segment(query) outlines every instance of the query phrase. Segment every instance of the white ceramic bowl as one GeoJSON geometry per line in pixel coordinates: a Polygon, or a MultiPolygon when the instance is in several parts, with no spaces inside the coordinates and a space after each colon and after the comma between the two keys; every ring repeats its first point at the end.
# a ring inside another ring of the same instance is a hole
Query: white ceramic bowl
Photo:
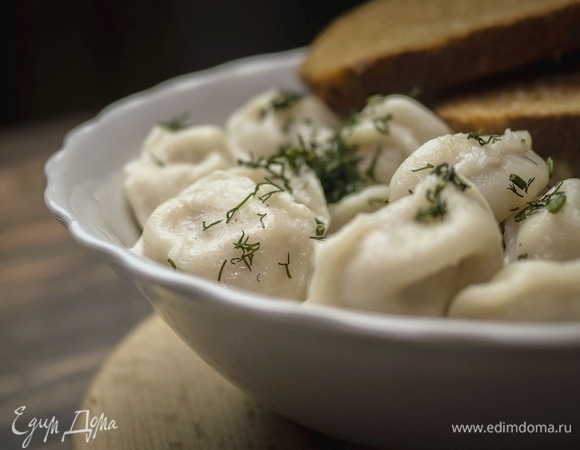
{"type": "Polygon", "coordinates": [[[206,361],[238,387],[278,413],[315,430],[350,441],[376,445],[441,446],[517,442],[528,439],[536,443],[569,440],[580,436],[580,324],[554,325],[541,324],[529,325],[390,316],[320,307],[304,308],[293,302],[277,301],[254,294],[221,287],[215,283],[189,276],[135,256],[127,250],[138,236],[121,190],[122,165],[137,155],[142,140],[153,124],[188,111],[192,123],[222,123],[230,111],[255,94],[273,87],[302,88],[295,70],[304,53],[300,50],[241,60],[198,73],[177,78],[117,102],[90,121],[69,132],[62,149],[49,160],[46,167],[48,182],[45,197],[49,209],[69,230],[75,240],[104,258],[121,276],[128,278],[151,303],[155,311],[206,361]],[[572,433],[529,433],[531,425],[573,425],[572,433]],[[453,433],[454,424],[480,424],[494,428],[495,433],[453,433]],[[514,425],[529,427],[526,433],[505,430],[514,425]]]}

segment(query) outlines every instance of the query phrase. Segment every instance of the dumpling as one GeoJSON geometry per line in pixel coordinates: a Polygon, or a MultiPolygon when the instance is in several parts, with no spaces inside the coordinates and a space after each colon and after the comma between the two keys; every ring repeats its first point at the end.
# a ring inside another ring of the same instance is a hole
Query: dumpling
{"type": "Polygon", "coordinates": [[[303,140],[308,142],[326,140],[334,133],[333,128],[339,124],[340,120],[321,100],[313,96],[289,91],[273,89],[260,94],[250,100],[231,114],[226,121],[226,131],[236,146],[245,153],[245,158],[266,158],[277,152],[282,145],[298,144],[303,140]]]}
{"type": "Polygon", "coordinates": [[[566,261],[580,258],[580,178],[571,178],[558,183],[545,194],[539,198],[532,201],[504,223],[504,240],[506,245],[505,262],[510,263],[522,259],[547,259],[557,261],[566,261]]]}
{"type": "Polygon", "coordinates": [[[488,204],[473,185],[459,179],[451,167],[441,166],[418,184],[413,193],[372,213],[358,215],[337,232],[326,239],[316,250],[314,268],[307,303],[327,304],[341,307],[397,314],[443,316],[451,299],[466,285],[489,279],[502,266],[503,248],[501,233],[488,204]]]}
{"type": "Polygon", "coordinates": [[[458,294],[451,304],[448,317],[487,320],[532,321],[576,321],[580,319],[580,258],[572,261],[563,262],[535,260],[516,262],[506,266],[488,282],[467,287],[458,294]]]}
{"type": "Polygon", "coordinates": [[[388,186],[383,184],[376,184],[368,186],[360,191],[353,193],[342,198],[339,202],[329,205],[330,219],[326,234],[329,235],[337,231],[360,213],[368,213],[373,212],[385,206],[388,202],[388,186]]]}
{"type": "Polygon", "coordinates": [[[357,156],[361,158],[360,166],[362,171],[371,172],[376,182],[384,184],[389,183],[397,167],[413,152],[421,145],[431,139],[451,132],[449,126],[425,106],[409,97],[401,95],[373,96],[364,108],[359,113],[354,115],[351,121],[342,127],[341,136],[346,145],[357,147],[357,156]]]}
{"type": "Polygon", "coordinates": [[[296,174],[290,170],[286,170],[276,171],[260,167],[249,167],[241,164],[230,172],[240,175],[248,177],[257,184],[262,183],[266,180],[279,186],[292,195],[297,203],[307,206],[314,214],[318,222],[324,227],[326,232],[327,226],[330,221],[330,214],[323,189],[319,179],[316,175],[314,171],[305,165],[301,165],[296,174]]]}
{"type": "Polygon", "coordinates": [[[164,126],[158,125],[151,129],[142,146],[140,156],[126,165],[124,169],[124,192],[138,224],[142,227],[149,216],[158,205],[175,196],[182,190],[201,177],[216,170],[231,167],[236,162],[236,153],[221,127],[210,125],[201,125],[174,130],[164,126]]]}
{"type": "Polygon", "coordinates": [[[445,163],[455,167],[458,174],[474,183],[488,202],[499,223],[511,215],[515,209],[521,208],[544,190],[548,182],[549,176],[545,161],[532,150],[530,134],[526,131],[516,131],[506,130],[505,135],[480,136],[474,133],[461,133],[445,135],[428,141],[407,158],[396,171],[390,182],[390,199],[393,203],[413,191],[418,182],[429,173],[429,168],[445,163]]]}
{"type": "Polygon", "coordinates": [[[217,171],[202,178],[187,188],[178,196],[163,203],[151,214],[144,227],[142,237],[133,250],[137,253],[179,270],[228,285],[287,299],[304,300],[310,277],[314,245],[322,234],[314,213],[307,206],[297,203],[292,195],[285,191],[282,187],[262,178],[258,183],[248,175],[248,169],[235,168],[225,171],[217,171]]]}

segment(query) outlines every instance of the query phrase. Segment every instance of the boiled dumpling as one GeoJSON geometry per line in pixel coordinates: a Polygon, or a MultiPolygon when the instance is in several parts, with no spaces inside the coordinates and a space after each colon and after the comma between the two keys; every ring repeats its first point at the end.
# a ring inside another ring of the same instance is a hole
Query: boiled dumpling
{"type": "Polygon", "coordinates": [[[282,145],[298,145],[303,141],[308,142],[325,140],[334,133],[333,128],[338,125],[340,119],[319,99],[311,95],[306,95],[290,91],[273,89],[260,94],[251,99],[231,114],[226,121],[226,130],[232,140],[245,154],[245,159],[251,158],[256,159],[269,157],[277,152],[282,145]]]}
{"type": "Polygon", "coordinates": [[[359,214],[373,212],[385,206],[388,202],[388,186],[383,184],[374,184],[367,187],[358,192],[353,193],[342,198],[339,202],[329,205],[330,218],[329,225],[327,229],[327,235],[335,232],[359,214]]]}
{"type": "Polygon", "coordinates": [[[394,201],[407,195],[414,190],[417,183],[429,173],[430,168],[445,163],[455,167],[457,173],[473,182],[485,197],[499,222],[512,215],[514,210],[522,207],[544,190],[548,182],[549,176],[545,161],[532,150],[530,134],[526,131],[516,131],[506,130],[505,134],[500,136],[480,136],[474,133],[461,133],[445,135],[426,142],[402,163],[393,176],[390,185],[390,200],[394,201]]]}
{"type": "Polygon", "coordinates": [[[321,233],[314,213],[306,206],[295,201],[294,197],[279,186],[262,178],[258,183],[248,175],[248,169],[235,168],[225,171],[217,171],[202,178],[187,188],[178,196],[160,205],[151,215],[145,225],[141,239],[134,248],[135,252],[176,269],[228,285],[235,286],[269,295],[303,301],[310,276],[313,250],[321,233]]]}
{"type": "Polygon", "coordinates": [[[364,108],[352,118],[351,122],[342,127],[341,136],[346,145],[353,146],[357,148],[357,156],[361,158],[360,167],[361,172],[366,172],[374,178],[376,182],[385,184],[390,182],[392,176],[399,165],[422,144],[431,139],[451,132],[450,128],[435,114],[423,105],[409,97],[401,95],[373,96],[364,108]]]}
{"type": "Polygon", "coordinates": [[[580,320],[580,258],[572,261],[563,262],[535,260],[516,262],[505,267],[488,282],[467,287],[458,294],[451,304],[449,311],[449,317],[488,320],[533,321],[569,321],[580,320]]]}
{"type": "Polygon", "coordinates": [[[232,169],[232,173],[248,177],[257,184],[262,183],[266,181],[278,186],[292,195],[297,203],[307,206],[314,214],[318,222],[327,230],[327,226],[330,221],[330,213],[320,181],[312,169],[305,165],[301,166],[296,174],[289,169],[283,171],[284,175],[282,177],[278,172],[259,167],[255,168],[242,165],[232,169]]]}
{"type": "Polygon", "coordinates": [[[509,263],[522,259],[547,259],[557,261],[565,261],[580,258],[580,179],[572,178],[558,183],[554,186],[544,195],[530,203],[505,222],[504,231],[504,238],[506,246],[505,262],[509,263]]]}
{"type": "Polygon", "coordinates": [[[202,125],[174,130],[165,126],[157,125],[151,129],[142,146],[140,156],[125,166],[124,191],[138,224],[142,227],[151,213],[158,205],[175,196],[182,190],[201,177],[216,170],[228,168],[235,164],[236,154],[222,128],[210,125],[202,125]]]}
{"type": "Polygon", "coordinates": [[[443,316],[450,301],[460,289],[469,284],[488,280],[502,265],[503,248],[500,230],[488,205],[475,186],[458,179],[452,168],[441,166],[417,185],[413,193],[370,214],[360,214],[321,244],[316,250],[313,278],[309,289],[308,302],[387,313],[443,316]]]}

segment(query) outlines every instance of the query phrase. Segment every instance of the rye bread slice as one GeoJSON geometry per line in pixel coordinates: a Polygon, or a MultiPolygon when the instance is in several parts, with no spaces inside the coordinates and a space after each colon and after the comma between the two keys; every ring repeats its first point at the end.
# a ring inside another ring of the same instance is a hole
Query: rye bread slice
{"type": "Polygon", "coordinates": [[[580,49],[580,0],[373,0],[353,9],[335,19],[314,39],[299,70],[299,74],[308,87],[338,112],[347,112],[358,109],[374,94],[408,93],[419,88],[419,100],[428,102],[442,91],[475,80],[499,74],[534,62],[559,58],[563,55],[580,49]]]}
{"type": "Polygon", "coordinates": [[[466,88],[437,103],[434,107],[435,112],[457,132],[477,131],[481,134],[503,134],[506,128],[514,130],[528,130],[532,137],[534,150],[545,157],[551,156],[556,159],[570,161],[580,161],[580,54],[576,54],[574,67],[554,72],[548,71],[528,72],[501,80],[491,81],[466,88]]]}

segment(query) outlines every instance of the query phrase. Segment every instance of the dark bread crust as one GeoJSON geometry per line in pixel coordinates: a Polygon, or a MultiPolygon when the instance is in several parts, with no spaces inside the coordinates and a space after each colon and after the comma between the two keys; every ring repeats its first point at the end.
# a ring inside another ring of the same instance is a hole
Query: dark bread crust
{"type": "Polygon", "coordinates": [[[532,138],[532,147],[536,153],[545,158],[552,157],[557,160],[574,161],[578,159],[580,136],[580,121],[578,115],[563,114],[549,118],[543,117],[492,117],[470,121],[466,116],[463,120],[459,118],[447,120],[448,124],[457,132],[466,132],[475,131],[481,134],[503,134],[506,129],[517,130],[528,130],[532,138]]]}
{"type": "Polygon", "coordinates": [[[461,90],[441,100],[433,106],[435,111],[454,131],[463,132],[475,131],[484,134],[502,134],[508,128],[515,130],[528,130],[533,138],[533,149],[544,157],[548,156],[567,161],[579,160],[580,150],[580,52],[565,60],[565,64],[550,68],[545,67],[530,67],[508,77],[492,80],[465,87],[461,90]]]}
{"type": "MultiPolygon", "coordinates": [[[[378,48],[376,57],[354,61],[337,69],[326,71],[320,69],[320,64],[312,64],[309,60],[322,58],[326,47],[333,44],[327,41],[326,33],[322,32],[312,44],[310,51],[299,71],[300,75],[312,91],[339,112],[346,113],[361,108],[370,96],[375,94],[408,93],[419,88],[419,100],[428,103],[437,98],[442,91],[467,82],[498,74],[540,60],[557,59],[566,53],[580,49],[580,1],[554,7],[548,12],[522,17],[512,21],[499,23],[463,34],[450,33],[447,39],[434,45],[426,43],[423,47],[410,49],[391,54],[381,54],[378,48]]],[[[339,34],[349,32],[346,15],[334,25],[343,29],[330,33],[328,40],[339,34]]],[[[388,21],[397,16],[385,14],[385,33],[388,33],[388,21]]],[[[390,4],[385,10],[392,8],[396,11],[398,1],[390,4]]],[[[357,31],[350,30],[354,40],[357,31]]],[[[475,9],[479,2],[472,2],[475,9]]]]}

